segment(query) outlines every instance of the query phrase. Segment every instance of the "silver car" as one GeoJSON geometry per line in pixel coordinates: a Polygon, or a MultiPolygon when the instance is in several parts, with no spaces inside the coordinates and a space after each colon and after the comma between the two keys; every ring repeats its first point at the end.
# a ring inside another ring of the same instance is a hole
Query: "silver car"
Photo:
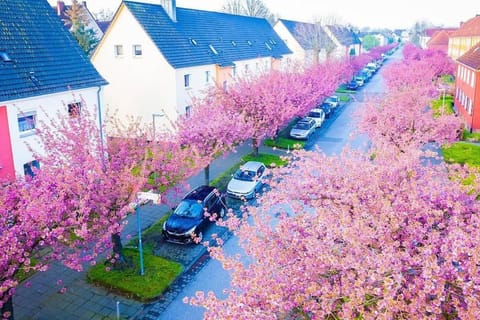
{"type": "Polygon", "coordinates": [[[244,164],[237,170],[228,184],[227,189],[227,195],[234,198],[243,199],[250,199],[254,198],[256,193],[260,191],[263,185],[263,180],[267,173],[266,166],[261,162],[253,161],[249,161],[244,164]]]}
{"type": "Polygon", "coordinates": [[[290,131],[290,136],[295,139],[299,139],[306,140],[313,134],[316,128],[316,125],[315,120],[307,117],[300,120],[294,125],[290,131]]]}

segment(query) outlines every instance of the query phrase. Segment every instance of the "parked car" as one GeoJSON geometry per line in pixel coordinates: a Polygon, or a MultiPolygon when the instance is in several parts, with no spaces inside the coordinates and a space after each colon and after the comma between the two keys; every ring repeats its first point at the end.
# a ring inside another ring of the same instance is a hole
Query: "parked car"
{"type": "Polygon", "coordinates": [[[301,119],[291,128],[290,133],[290,137],[294,138],[295,139],[300,139],[305,140],[309,138],[314,132],[316,127],[316,121],[310,118],[306,117],[301,119]]]}
{"type": "Polygon", "coordinates": [[[355,80],[358,86],[359,87],[360,87],[364,86],[365,82],[365,78],[362,76],[355,76],[354,78],[354,82],[355,80]]]}
{"type": "Polygon", "coordinates": [[[166,241],[184,244],[191,243],[196,238],[201,241],[204,229],[210,224],[212,216],[216,215],[220,217],[224,216],[226,209],[224,195],[219,192],[216,188],[212,186],[203,185],[194,189],[185,195],[178,205],[174,208],[173,212],[164,223],[162,233],[166,241]]]}
{"type": "Polygon", "coordinates": [[[318,108],[322,109],[325,113],[325,117],[328,118],[330,118],[331,114],[332,114],[333,110],[330,104],[326,102],[323,102],[318,108]]]}
{"type": "Polygon", "coordinates": [[[346,89],[349,90],[357,90],[359,86],[357,82],[358,81],[352,80],[346,84],[346,89]]]}
{"type": "Polygon", "coordinates": [[[330,104],[332,108],[335,108],[339,106],[340,105],[340,101],[338,96],[334,95],[328,97],[326,97],[328,98],[324,101],[330,104]]]}
{"type": "Polygon", "coordinates": [[[317,128],[321,127],[325,119],[325,112],[320,108],[314,108],[308,113],[307,117],[312,119],[315,121],[316,127],[317,128]]]}
{"type": "Polygon", "coordinates": [[[256,193],[260,191],[265,181],[264,180],[267,174],[267,170],[266,166],[262,162],[254,161],[248,161],[239,168],[232,177],[230,181],[227,186],[227,195],[234,198],[243,199],[250,199],[254,198],[256,193]]]}

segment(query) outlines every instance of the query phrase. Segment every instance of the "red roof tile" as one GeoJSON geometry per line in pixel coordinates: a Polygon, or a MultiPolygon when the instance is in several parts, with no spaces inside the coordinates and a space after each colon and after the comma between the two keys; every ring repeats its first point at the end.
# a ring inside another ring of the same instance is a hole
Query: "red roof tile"
{"type": "Polygon", "coordinates": [[[477,14],[475,17],[465,22],[454,32],[452,34],[453,37],[462,36],[476,36],[480,35],[480,15],[477,14]]]}
{"type": "Polygon", "coordinates": [[[457,59],[457,61],[467,66],[472,68],[472,69],[480,71],[480,42],[479,42],[471,48],[464,54],[457,59]]]}

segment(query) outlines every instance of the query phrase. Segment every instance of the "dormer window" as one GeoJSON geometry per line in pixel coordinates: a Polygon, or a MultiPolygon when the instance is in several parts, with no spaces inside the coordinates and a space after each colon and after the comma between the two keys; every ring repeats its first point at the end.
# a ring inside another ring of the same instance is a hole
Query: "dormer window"
{"type": "Polygon", "coordinates": [[[8,54],[6,54],[8,53],[4,51],[0,51],[0,58],[1,58],[3,62],[10,62],[12,61],[8,54]]]}
{"type": "Polygon", "coordinates": [[[218,51],[214,48],[214,46],[210,44],[209,47],[213,54],[218,55],[218,51]]]}

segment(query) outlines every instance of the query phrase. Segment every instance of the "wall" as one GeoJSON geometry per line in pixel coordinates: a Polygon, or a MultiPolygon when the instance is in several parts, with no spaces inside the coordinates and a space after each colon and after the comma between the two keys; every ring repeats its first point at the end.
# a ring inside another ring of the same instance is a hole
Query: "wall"
{"type": "Polygon", "coordinates": [[[11,143],[8,123],[7,110],[7,106],[0,106],[0,182],[6,179],[11,180],[15,175],[11,143]]]}
{"type": "MultiPolygon", "coordinates": [[[[96,113],[98,109],[98,101],[97,94],[98,88],[87,89],[22,99],[11,101],[3,102],[5,112],[8,119],[8,128],[11,144],[13,168],[14,172],[18,175],[23,176],[24,172],[23,165],[34,160],[32,153],[28,149],[27,144],[31,146],[35,151],[43,152],[43,149],[36,139],[35,130],[28,132],[20,133],[18,122],[18,117],[26,113],[35,113],[36,117],[36,124],[37,128],[41,126],[41,122],[48,122],[46,113],[53,118],[58,113],[68,116],[68,104],[74,102],[82,102],[82,108],[87,108],[96,113]]],[[[1,153],[4,154],[3,133],[2,135],[1,153]]],[[[0,114],[0,122],[5,122],[5,116],[0,114]]],[[[101,102],[101,91],[100,93],[100,104],[101,102]]]]}
{"type": "MultiPolygon", "coordinates": [[[[109,114],[116,112],[122,121],[132,116],[147,124],[152,124],[152,115],[165,112],[172,116],[177,113],[177,94],[176,71],[170,66],[156,46],[146,34],[133,16],[125,6],[121,5],[117,14],[92,57],[92,62],[101,75],[109,82],[104,94],[105,106],[109,114]],[[132,45],[142,45],[142,56],[133,56],[132,45]],[[115,56],[114,45],[123,45],[123,56],[115,56]]],[[[158,117],[157,121],[165,121],[158,117]]]]}

